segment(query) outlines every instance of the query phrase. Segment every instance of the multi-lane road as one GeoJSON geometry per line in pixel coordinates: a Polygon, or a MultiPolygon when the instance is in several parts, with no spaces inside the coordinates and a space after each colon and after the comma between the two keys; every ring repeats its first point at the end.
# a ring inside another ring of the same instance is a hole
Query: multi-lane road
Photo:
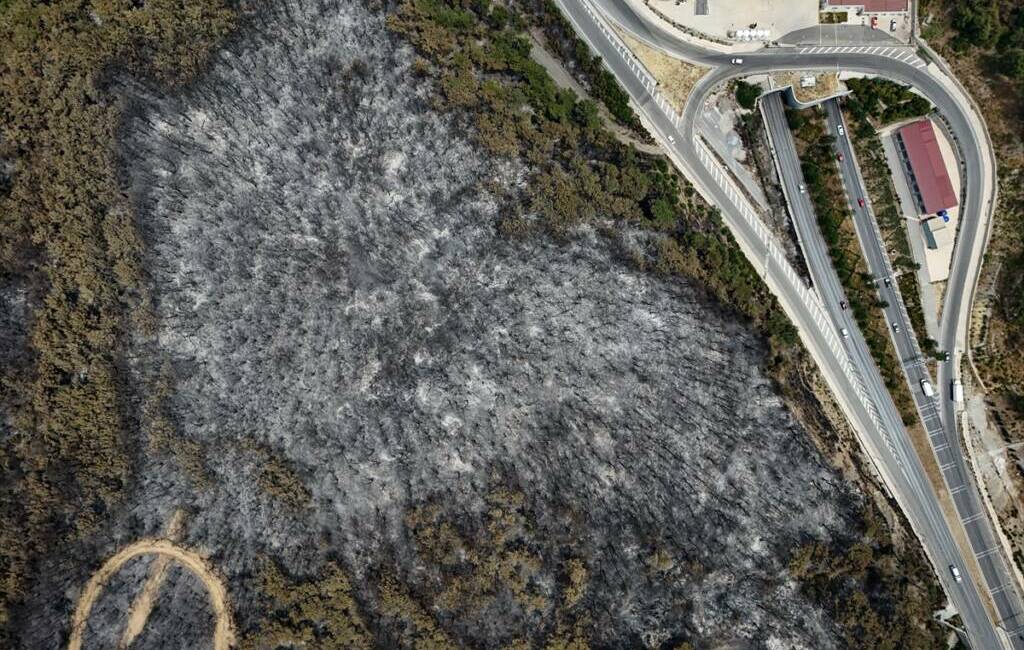
{"type": "MultiPolygon", "coordinates": [[[[891,433],[896,448],[894,456],[899,461],[911,492],[918,495],[931,494],[929,480],[908,436],[899,434],[904,430],[901,418],[849,309],[842,307],[848,303],[841,282],[832,265],[827,247],[819,229],[811,200],[806,192],[798,154],[785,116],[781,93],[775,92],[762,98],[762,111],[792,219],[814,285],[822,297],[834,328],[845,333],[844,344],[861,378],[868,386],[882,426],[891,433]]],[[[965,583],[947,579],[952,575],[950,567],[955,565],[962,574],[966,571],[951,533],[947,529],[938,499],[917,499],[918,515],[927,521],[936,541],[947,553],[942,559],[949,564],[935,568],[946,575],[946,590],[965,591],[965,583]]],[[[895,312],[899,310],[894,300],[888,300],[895,284],[884,270],[887,266],[884,250],[879,249],[869,258],[879,264],[880,273],[869,262],[869,268],[879,284],[880,293],[889,303],[885,316],[890,324],[904,322],[895,312]]],[[[976,627],[983,625],[988,618],[981,600],[966,592],[960,598],[961,617],[976,627]]],[[[854,200],[859,213],[854,220],[860,237],[876,241],[873,230],[866,221],[864,209],[854,200]]],[[[837,143],[849,143],[844,126],[840,135],[840,122],[829,119],[830,134],[837,136],[837,143]]],[[[864,196],[859,177],[854,168],[848,187],[858,198],[864,196]]],[[[935,404],[921,402],[931,424],[940,429],[935,404]]],[[[844,151],[842,168],[846,171],[855,164],[851,151],[844,151]]],[[[908,330],[902,327],[894,336],[908,348],[908,330]]]]}
{"type": "MultiPolygon", "coordinates": [[[[884,311],[887,322],[899,324],[900,332],[890,327],[890,333],[945,483],[966,533],[969,542],[1003,626],[1019,637],[1020,632],[1015,632],[1024,622],[1021,603],[1012,585],[1014,580],[1000,553],[1000,548],[986,519],[987,515],[965,459],[957,429],[951,382],[955,374],[954,355],[950,354],[950,361],[940,363],[940,383],[934,387],[936,394],[930,397],[923,393],[921,382],[933,383],[913,330],[878,229],[849,138],[840,135],[836,141],[837,152],[843,156],[840,170],[848,193],[858,235],[870,272],[879,283],[880,295],[887,305],[884,311]],[[940,400],[944,400],[950,410],[945,418],[940,416],[940,400]],[[861,208],[856,198],[863,198],[866,204],[861,208]],[[891,277],[889,286],[883,281],[891,277]]],[[[836,99],[825,104],[828,125],[832,133],[837,134],[841,125],[846,134],[844,119],[836,99]]]]}
{"type": "MultiPolygon", "coordinates": [[[[869,456],[919,537],[963,623],[975,648],[1003,648],[1007,630],[1014,633],[1017,597],[1015,585],[1008,583],[975,585],[968,574],[962,582],[954,581],[948,566],[967,566],[905,429],[853,323],[848,322],[849,339],[837,334],[849,317],[836,313],[841,287],[827,285],[828,256],[809,259],[817,286],[812,290],[805,286],[782,256],[777,242],[698,136],[694,119],[709,92],[723,81],[737,76],[775,70],[843,69],[881,75],[913,85],[933,102],[960,137],[961,154],[967,167],[963,225],[958,240],[954,273],[961,273],[959,294],[947,294],[947,311],[950,337],[961,336],[962,304],[973,288],[980,226],[987,218],[992,169],[985,144],[988,138],[953,85],[937,77],[909,50],[858,48],[764,50],[743,55],[743,66],[733,66],[730,55],[708,52],[678,38],[640,16],[619,0],[597,0],[599,7],[588,0],[558,0],[561,7],[579,34],[598,52],[637,105],[646,124],[671,157],[707,199],[718,206],[744,253],[751,259],[794,323],[847,416],[851,419],[869,456]],[[647,44],[674,55],[711,66],[712,70],[694,89],[682,115],[677,115],[659,94],[656,83],[609,28],[611,20],[647,44]],[[984,589],[997,605],[999,621],[990,620],[980,589],[984,589]],[[999,595],[1006,594],[1004,611],[999,595]]],[[[1024,649],[1024,640],[1012,633],[1010,643],[1024,649]]],[[[814,223],[806,202],[800,218],[814,223]]],[[[990,531],[984,517],[968,521],[990,531]]],[[[979,556],[979,562],[999,555],[995,552],[979,556]]],[[[786,191],[800,195],[799,185],[786,191]]],[[[924,416],[934,421],[934,408],[924,416]]],[[[971,476],[964,474],[960,480],[967,484],[971,476]]],[[[916,349],[911,338],[904,345],[916,349]]],[[[880,262],[885,266],[884,250],[880,262]]]]}

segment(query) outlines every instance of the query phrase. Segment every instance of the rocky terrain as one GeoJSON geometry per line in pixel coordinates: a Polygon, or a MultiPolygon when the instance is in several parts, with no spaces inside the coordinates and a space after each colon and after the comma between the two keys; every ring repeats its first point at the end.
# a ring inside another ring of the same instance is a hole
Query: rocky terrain
{"type": "MultiPolygon", "coordinates": [[[[309,647],[411,646],[428,636],[438,645],[537,647],[572,638],[600,647],[673,647],[687,640],[700,647],[830,648],[838,645],[837,623],[802,595],[788,568],[791,550],[812,539],[831,545],[853,535],[860,499],[824,462],[763,375],[764,343],[694,287],[630,270],[587,228],[576,230],[567,242],[504,237],[494,227],[504,208],[487,188],[523,183],[522,168],[480,154],[453,119],[432,110],[429,85],[414,73],[414,53],[386,30],[382,7],[343,0],[290,0],[261,10],[197,83],[177,94],[123,81],[130,108],[121,135],[125,177],[137,213],[156,324],[151,335],[139,334],[129,359],[142,407],[135,473],[122,508],[106,513],[105,528],[63,556],[44,559],[21,615],[24,647],[61,648],[68,635],[52,621],[69,620],[80,590],[101,561],[137,538],[160,536],[178,508],[187,516],[177,543],[205,554],[226,585],[239,641],[249,647],[272,647],[283,636],[272,591],[280,582],[311,583],[340,566],[331,596],[353,599],[338,611],[338,644],[307,628],[309,647]]],[[[134,648],[212,647],[214,621],[200,580],[174,564],[134,648]]],[[[116,648],[153,557],[132,560],[110,580],[88,618],[84,648],[116,648]]]]}

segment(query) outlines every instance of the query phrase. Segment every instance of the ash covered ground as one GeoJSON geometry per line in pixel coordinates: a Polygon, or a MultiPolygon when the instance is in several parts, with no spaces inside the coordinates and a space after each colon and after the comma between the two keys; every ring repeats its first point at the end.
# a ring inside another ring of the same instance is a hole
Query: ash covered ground
{"type": "MultiPolygon", "coordinates": [[[[98,559],[140,536],[159,534],[178,507],[191,513],[182,544],[204,550],[225,579],[240,634],[252,629],[262,613],[254,577],[266,557],[294,575],[315,575],[329,558],[344,567],[377,645],[391,648],[405,642],[383,619],[377,580],[382,573],[395,574],[453,639],[474,647],[498,647],[520,637],[539,643],[554,627],[567,558],[580,558],[589,576],[575,610],[586,612],[586,635],[595,647],[660,646],[686,639],[742,647],[830,648],[837,644],[834,622],[799,594],[785,567],[791,548],[808,538],[832,541],[848,532],[859,498],[825,464],[762,374],[763,343],[691,286],[630,271],[588,230],[567,242],[507,240],[495,231],[503,210],[484,186],[522,183],[522,169],[489,160],[471,146],[456,119],[430,110],[431,86],[412,72],[413,53],[386,31],[384,11],[345,0],[294,1],[262,9],[246,33],[217,57],[206,77],[179,96],[131,87],[135,111],[125,125],[123,157],[145,244],[159,334],[138,342],[135,368],[142,388],[169,376],[172,389],[164,407],[180,444],[199,451],[200,471],[144,443],[152,424],[143,422],[137,483],[95,552],[98,559]],[[429,505],[469,539],[481,539],[495,490],[522,494],[521,523],[505,546],[525,549],[541,560],[528,571],[528,590],[541,599],[530,607],[495,586],[473,608],[438,604],[432,598],[460,569],[433,563],[410,530],[409,513],[429,505]],[[303,486],[294,500],[266,489],[261,466],[280,458],[303,486]]],[[[135,648],[201,647],[213,626],[199,581],[179,569],[171,575],[135,648]]],[[[87,647],[115,647],[133,594],[147,578],[141,558],[117,574],[90,616],[87,647]]],[[[43,573],[67,589],[67,600],[37,598],[31,622],[43,647],[56,647],[60,634],[41,630],[45,623],[68,615],[84,576],[52,567],[43,573]]]]}

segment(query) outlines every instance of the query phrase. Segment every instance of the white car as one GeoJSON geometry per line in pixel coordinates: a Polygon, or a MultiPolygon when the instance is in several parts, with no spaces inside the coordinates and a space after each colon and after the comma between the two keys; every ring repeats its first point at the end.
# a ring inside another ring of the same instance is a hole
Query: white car
{"type": "Polygon", "coordinates": [[[668,137],[669,142],[674,144],[675,140],[674,141],[674,136],[670,135],[668,137]]]}
{"type": "Polygon", "coordinates": [[[731,59],[731,63],[735,65],[739,65],[743,64],[743,58],[739,57],[737,57],[731,59]]]}
{"type": "Polygon", "coordinates": [[[799,190],[801,194],[807,193],[806,192],[806,187],[804,184],[800,184],[799,186],[799,190]]]}
{"type": "Polygon", "coordinates": [[[847,328],[841,328],[840,332],[843,339],[849,338],[849,332],[847,328]]]}
{"type": "Polygon", "coordinates": [[[837,128],[838,134],[839,136],[843,136],[845,135],[845,131],[844,126],[840,124],[837,128]]]}
{"type": "Polygon", "coordinates": [[[957,583],[962,583],[962,577],[960,572],[958,568],[954,565],[950,565],[949,568],[952,575],[957,583]]]}

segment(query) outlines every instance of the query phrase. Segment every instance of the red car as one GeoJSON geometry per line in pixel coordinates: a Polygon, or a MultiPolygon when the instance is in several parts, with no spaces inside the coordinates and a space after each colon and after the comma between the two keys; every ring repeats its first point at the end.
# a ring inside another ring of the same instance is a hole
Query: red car
{"type": "Polygon", "coordinates": [[[865,202],[863,198],[858,198],[858,205],[863,208],[865,206],[865,202]]]}
{"type": "Polygon", "coordinates": [[[837,159],[839,162],[843,162],[844,160],[844,156],[841,152],[837,154],[837,159]]]}

